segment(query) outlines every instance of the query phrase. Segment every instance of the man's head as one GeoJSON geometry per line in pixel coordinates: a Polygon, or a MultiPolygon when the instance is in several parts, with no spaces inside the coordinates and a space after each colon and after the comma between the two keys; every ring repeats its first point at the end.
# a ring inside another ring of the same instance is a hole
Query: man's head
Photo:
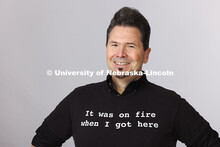
{"type": "MultiPolygon", "coordinates": [[[[115,71],[119,70],[120,71],[126,71],[130,72],[137,71],[141,71],[143,63],[147,63],[150,51],[149,44],[150,27],[147,21],[137,10],[125,7],[121,9],[120,9],[114,16],[107,31],[107,40],[106,44],[107,50],[107,63],[110,70],[115,71]]],[[[120,78],[124,78],[127,76],[116,76],[116,77],[120,78]]]]}
{"type": "Polygon", "coordinates": [[[132,8],[127,7],[123,7],[117,12],[115,14],[111,21],[109,26],[107,30],[106,42],[106,46],[108,44],[109,36],[112,30],[115,26],[130,26],[138,28],[141,34],[141,40],[143,44],[144,48],[144,50],[147,50],[149,47],[150,32],[151,30],[148,22],[144,16],[137,10],[132,8]]]}

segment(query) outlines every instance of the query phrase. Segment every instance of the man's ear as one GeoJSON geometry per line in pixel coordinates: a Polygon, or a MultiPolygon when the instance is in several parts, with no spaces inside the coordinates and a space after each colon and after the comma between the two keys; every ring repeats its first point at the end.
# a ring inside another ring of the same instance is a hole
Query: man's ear
{"type": "Polygon", "coordinates": [[[149,58],[149,55],[151,51],[151,48],[148,48],[144,53],[144,63],[147,63],[149,58]]]}

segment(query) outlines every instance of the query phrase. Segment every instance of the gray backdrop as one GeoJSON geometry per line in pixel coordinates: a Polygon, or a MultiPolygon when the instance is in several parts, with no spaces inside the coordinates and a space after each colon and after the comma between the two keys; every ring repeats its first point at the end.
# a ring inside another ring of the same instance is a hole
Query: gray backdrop
{"type": "MultiPolygon", "coordinates": [[[[152,32],[150,44],[152,51],[150,56],[149,63],[144,66],[144,69],[159,70],[169,70],[174,71],[174,76],[153,76],[147,77],[150,81],[170,89],[174,90],[189,101],[211,125],[216,130],[220,133],[220,117],[219,96],[220,70],[219,66],[220,60],[218,57],[220,53],[220,28],[220,17],[219,0],[184,0],[180,1],[172,0],[161,1],[149,0],[144,0],[140,1],[136,0],[95,0],[89,1],[81,0],[79,1],[73,0],[0,0],[0,64],[1,74],[0,78],[1,82],[0,87],[0,147],[11,147],[15,146],[20,147],[29,146],[36,130],[45,118],[65,96],[69,93],[76,87],[89,83],[104,80],[106,76],[93,76],[92,78],[84,76],[47,76],[46,72],[51,68],[52,71],[56,69],[73,71],[82,70],[97,70],[107,69],[105,57],[106,52],[105,45],[105,37],[107,27],[114,13],[120,8],[124,6],[129,6],[137,8],[149,21],[152,28],[152,32]]],[[[72,147],[74,144],[71,137],[63,146],[66,147],[72,147]]],[[[182,143],[178,143],[178,147],[184,147],[182,143]]]]}

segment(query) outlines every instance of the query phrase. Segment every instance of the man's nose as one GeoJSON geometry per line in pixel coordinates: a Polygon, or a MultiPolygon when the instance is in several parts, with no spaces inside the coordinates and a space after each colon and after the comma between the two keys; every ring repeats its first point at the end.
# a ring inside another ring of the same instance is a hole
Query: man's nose
{"type": "Polygon", "coordinates": [[[127,49],[123,46],[119,48],[117,53],[117,57],[124,58],[126,57],[126,53],[125,50],[127,49]]]}

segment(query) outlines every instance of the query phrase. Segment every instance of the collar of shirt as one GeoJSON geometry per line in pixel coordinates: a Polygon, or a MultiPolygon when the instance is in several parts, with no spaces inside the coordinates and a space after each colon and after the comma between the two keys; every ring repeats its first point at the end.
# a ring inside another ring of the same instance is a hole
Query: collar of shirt
{"type": "Polygon", "coordinates": [[[136,92],[138,89],[139,88],[141,87],[142,83],[145,83],[143,82],[147,81],[145,73],[143,71],[143,75],[137,80],[130,82],[122,94],[119,93],[114,89],[113,84],[112,76],[110,75],[107,76],[107,82],[109,90],[109,92],[110,92],[118,96],[123,95],[123,96],[129,94],[136,92]]]}

